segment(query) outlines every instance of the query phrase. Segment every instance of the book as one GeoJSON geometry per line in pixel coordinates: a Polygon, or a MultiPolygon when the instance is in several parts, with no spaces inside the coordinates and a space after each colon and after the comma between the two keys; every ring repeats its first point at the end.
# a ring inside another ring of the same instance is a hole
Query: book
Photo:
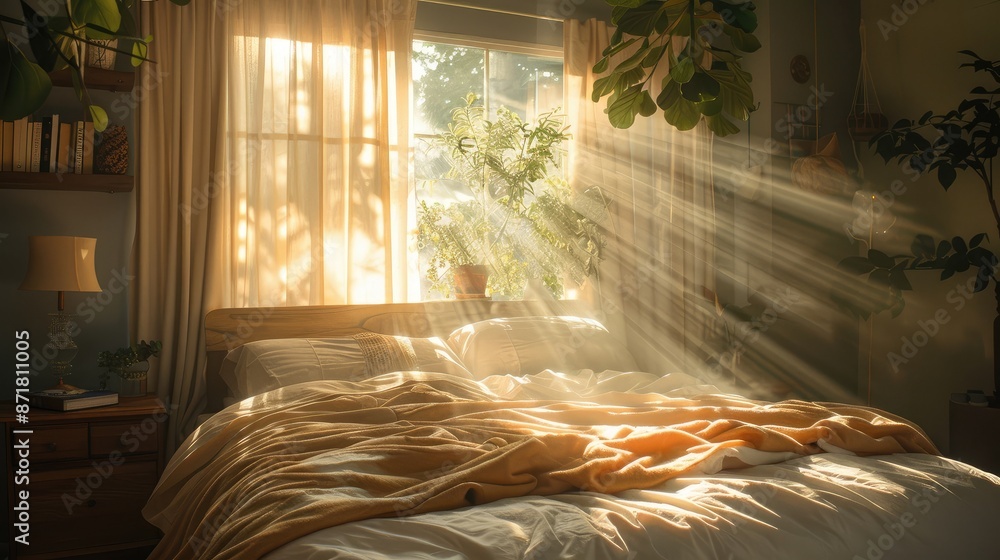
{"type": "Polygon", "coordinates": [[[41,169],[41,150],[43,142],[42,133],[43,125],[42,121],[38,121],[31,123],[31,153],[29,171],[32,172],[39,172],[41,169]]]}
{"type": "Polygon", "coordinates": [[[40,391],[27,393],[30,405],[34,407],[60,411],[69,411],[118,404],[119,400],[117,392],[105,390],[93,390],[74,393],[68,393],[61,391],[40,391]]]}
{"type": "Polygon", "coordinates": [[[58,158],[59,146],[59,115],[52,115],[52,137],[49,144],[49,172],[55,173],[59,162],[58,158]]]}
{"type": "Polygon", "coordinates": [[[73,168],[75,174],[83,174],[83,145],[85,134],[84,125],[83,121],[78,121],[74,124],[73,135],[74,133],[73,152],[73,168]]]}
{"type": "Polygon", "coordinates": [[[73,125],[71,123],[59,122],[58,147],[56,161],[57,163],[55,171],[58,173],[70,173],[74,171],[71,164],[73,160],[72,155],[73,125]]]}
{"type": "Polygon", "coordinates": [[[39,172],[48,172],[51,148],[52,124],[52,116],[46,116],[41,118],[41,141],[39,163],[39,172]]]}
{"type": "Polygon", "coordinates": [[[13,121],[3,121],[2,126],[3,147],[0,156],[0,171],[12,171],[13,167],[14,125],[13,121]]]}
{"type": "Polygon", "coordinates": [[[30,162],[28,159],[28,153],[29,139],[28,128],[29,122],[28,117],[14,121],[13,147],[12,158],[12,171],[19,172],[27,171],[27,167],[30,162]]]}
{"type": "Polygon", "coordinates": [[[87,121],[84,125],[83,158],[82,169],[82,173],[89,174],[93,173],[94,146],[95,134],[93,122],[87,121]]]}

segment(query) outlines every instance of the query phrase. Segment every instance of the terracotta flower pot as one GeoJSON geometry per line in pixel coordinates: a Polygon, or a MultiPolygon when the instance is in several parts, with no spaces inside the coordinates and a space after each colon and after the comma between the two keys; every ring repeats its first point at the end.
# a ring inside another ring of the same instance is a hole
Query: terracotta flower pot
{"type": "Polygon", "coordinates": [[[490,271],[488,267],[484,265],[463,265],[453,269],[453,276],[456,299],[485,299],[487,282],[490,271]]]}

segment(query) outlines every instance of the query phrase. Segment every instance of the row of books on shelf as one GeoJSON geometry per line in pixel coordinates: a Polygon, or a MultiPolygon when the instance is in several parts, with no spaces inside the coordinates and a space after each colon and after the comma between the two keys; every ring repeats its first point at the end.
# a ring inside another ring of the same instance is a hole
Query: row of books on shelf
{"type": "Polygon", "coordinates": [[[84,121],[62,122],[57,114],[33,120],[30,116],[14,121],[3,121],[0,137],[0,171],[19,172],[82,173],[93,173],[94,149],[94,132],[93,123],[84,121]]]}

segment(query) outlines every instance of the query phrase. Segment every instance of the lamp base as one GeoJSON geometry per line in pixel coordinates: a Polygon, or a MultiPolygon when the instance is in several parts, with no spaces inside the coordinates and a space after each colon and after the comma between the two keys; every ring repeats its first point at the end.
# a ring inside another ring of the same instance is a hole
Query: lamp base
{"type": "Polygon", "coordinates": [[[62,377],[59,377],[57,384],[43,391],[44,392],[52,393],[73,394],[85,392],[85,390],[79,388],[65,383],[62,377]]]}

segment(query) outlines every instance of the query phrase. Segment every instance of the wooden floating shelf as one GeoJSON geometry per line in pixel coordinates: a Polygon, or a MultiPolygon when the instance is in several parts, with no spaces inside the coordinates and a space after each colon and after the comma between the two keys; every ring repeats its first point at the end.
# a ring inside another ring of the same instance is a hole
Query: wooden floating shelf
{"type": "MultiPolygon", "coordinates": [[[[116,92],[129,92],[133,89],[136,77],[134,72],[122,72],[92,67],[85,67],[84,72],[84,82],[88,88],[98,89],[116,92]]],[[[73,87],[72,74],[69,68],[49,73],[53,86],[64,87],[73,87]]]]}
{"type": "Polygon", "coordinates": [[[0,189],[53,190],[87,192],[106,192],[110,193],[131,192],[134,187],[134,181],[131,175],[77,174],[67,174],[32,172],[0,172],[0,189]]]}

